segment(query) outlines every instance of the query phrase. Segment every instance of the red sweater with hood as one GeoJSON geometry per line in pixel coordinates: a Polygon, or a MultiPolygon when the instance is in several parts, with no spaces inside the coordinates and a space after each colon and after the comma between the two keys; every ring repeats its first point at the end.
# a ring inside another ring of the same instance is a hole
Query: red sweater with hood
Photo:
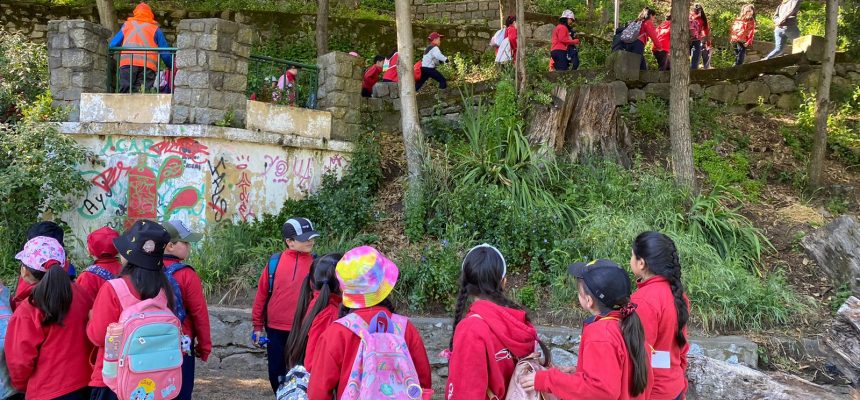
{"type": "Polygon", "coordinates": [[[663,21],[656,29],[656,33],[657,41],[656,39],[657,46],[662,50],[654,50],[657,51],[663,51],[668,52],[670,48],[671,25],[671,21],[663,21]]]}
{"type": "Polygon", "coordinates": [[[668,49],[663,49],[657,37],[657,32],[654,26],[653,22],[653,18],[649,18],[642,23],[640,30],[639,39],[643,44],[647,44],[648,37],[652,42],[654,51],[668,51],[668,49]]]}
{"type": "MultiPolygon", "coordinates": [[[[93,265],[98,266],[106,270],[115,276],[120,274],[122,266],[117,257],[118,253],[112,241],[117,236],[116,232],[109,228],[102,228],[91,233],[87,238],[87,247],[90,254],[95,259],[93,265]]],[[[87,291],[94,299],[100,288],[107,280],[91,272],[81,272],[76,281],[79,286],[87,291]]]]}
{"type": "MultiPolygon", "coordinates": [[[[314,352],[320,338],[327,328],[338,319],[339,312],[342,301],[341,295],[330,293],[327,306],[321,310],[313,320],[308,333],[308,338],[306,346],[306,352],[304,362],[304,367],[309,371],[311,371],[314,352]]],[[[314,295],[309,307],[308,313],[311,307],[315,304],[319,296],[318,290],[314,295]]]]}
{"type": "Polygon", "coordinates": [[[90,354],[93,347],[87,339],[85,332],[89,311],[92,305],[92,299],[86,291],[72,283],[73,294],[71,306],[62,324],[42,325],[43,312],[27,301],[22,302],[14,313],[9,322],[5,343],[6,360],[13,387],[25,393],[28,400],[48,400],[82,389],[88,385],[92,368],[89,361],[90,354]]]}
{"type": "Polygon", "coordinates": [[[567,51],[568,45],[577,45],[581,42],[577,39],[570,39],[570,31],[566,25],[560,23],[557,24],[552,33],[551,40],[551,51],[558,50],[567,51]]]}
{"type": "Polygon", "coordinates": [[[266,307],[269,286],[268,273],[268,265],[265,265],[258,281],[258,288],[252,311],[253,327],[255,331],[262,331],[264,327],[285,331],[291,330],[298,303],[298,299],[302,288],[302,282],[309,272],[313,259],[312,254],[299,252],[288,248],[281,255],[274,277],[274,289],[266,307]]]}
{"type": "MultiPolygon", "coordinates": [[[[339,384],[347,382],[360,345],[360,338],[347,328],[339,324],[332,324],[323,334],[317,343],[313,361],[314,370],[311,376],[308,389],[308,396],[310,400],[331,400],[333,391],[337,390],[337,398],[342,398],[344,386],[339,384]]],[[[424,343],[417,328],[410,321],[407,325],[404,337],[418,376],[421,387],[425,389],[431,389],[431,371],[424,343]]],[[[378,312],[383,311],[390,315],[389,311],[380,305],[351,311],[361,316],[368,323],[378,312]]]]}
{"type": "MultiPolygon", "coordinates": [[[[680,394],[686,391],[687,383],[685,372],[687,365],[687,354],[689,350],[689,341],[683,346],[679,346],[675,338],[675,334],[678,326],[675,299],[667,278],[657,276],[637,283],[638,290],[631,295],[631,301],[638,305],[637,312],[640,317],[645,332],[646,340],[653,348],[652,352],[669,352],[670,368],[653,368],[654,380],[652,399],[658,400],[669,399],[675,399],[680,394]]],[[[686,327],[684,333],[686,338],[686,327]]]]}
{"type": "MultiPolygon", "coordinates": [[[[195,355],[207,362],[212,346],[208,308],[204,294],[201,280],[193,268],[187,267],[175,272],[174,277],[179,285],[184,309],[186,313],[186,317],[182,324],[183,334],[190,337],[195,344],[195,355]]],[[[166,254],[164,258],[164,269],[182,260],[166,254]]]]}
{"type": "Polygon", "coordinates": [[[488,389],[499,398],[504,399],[507,394],[507,388],[515,368],[515,359],[523,358],[533,353],[538,339],[536,329],[528,322],[524,311],[503,307],[489,301],[477,300],[471,306],[467,315],[459,322],[455,331],[453,349],[449,363],[449,372],[445,395],[448,400],[461,399],[465,400],[486,398],[488,389]]]}
{"type": "MultiPolygon", "coordinates": [[[[604,316],[596,316],[593,321],[583,326],[576,370],[573,374],[564,373],[557,369],[536,372],[535,387],[536,391],[552,393],[562,400],[574,399],[607,400],[649,399],[653,380],[653,375],[650,368],[648,374],[648,386],[643,393],[635,397],[629,395],[632,384],[632,364],[622,335],[619,312],[611,312],[604,316]]],[[[646,360],[650,366],[650,356],[646,360]]]]}

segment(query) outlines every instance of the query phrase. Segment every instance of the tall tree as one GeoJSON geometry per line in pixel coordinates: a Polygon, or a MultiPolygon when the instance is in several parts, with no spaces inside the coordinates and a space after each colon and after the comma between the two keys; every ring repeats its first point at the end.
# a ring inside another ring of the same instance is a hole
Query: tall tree
{"type": "Polygon", "coordinates": [[[838,0],[826,0],[826,59],[822,66],[821,75],[816,100],[816,131],[813,143],[812,156],[809,168],[810,185],[815,188],[821,187],[823,183],[823,173],[827,141],[827,127],[830,105],[830,87],[834,70],[837,36],[838,0]]]}
{"type": "Polygon", "coordinates": [[[112,32],[116,32],[116,26],[117,20],[113,0],[96,0],[96,3],[99,15],[101,25],[108,29],[112,32]]]}
{"type": "Polygon", "coordinates": [[[404,141],[407,163],[409,191],[420,191],[422,180],[421,174],[423,163],[423,135],[420,127],[413,70],[413,35],[411,21],[411,0],[395,0],[398,55],[399,53],[397,67],[398,72],[401,108],[401,125],[404,141]]]}
{"type": "Polygon", "coordinates": [[[689,106],[689,85],[690,81],[689,54],[689,48],[690,32],[688,20],[689,16],[690,0],[673,0],[671,8],[671,41],[670,105],[669,114],[672,168],[676,183],[680,186],[688,188],[692,191],[696,191],[696,186],[693,160],[689,106]]]}
{"type": "Polygon", "coordinates": [[[524,7],[524,0],[516,0],[516,18],[518,27],[517,42],[517,56],[515,61],[516,67],[516,89],[518,94],[520,94],[520,99],[523,100],[524,98],[523,94],[525,90],[527,81],[526,76],[525,60],[526,48],[525,22],[524,7]]]}
{"type": "Polygon", "coordinates": [[[507,16],[513,15],[517,15],[517,8],[518,0],[499,0],[500,14],[500,24],[502,27],[507,16]]]}
{"type": "Polygon", "coordinates": [[[322,56],[328,52],[328,41],[329,31],[328,27],[329,7],[329,0],[317,0],[318,4],[316,23],[316,36],[317,56],[322,56]]]}

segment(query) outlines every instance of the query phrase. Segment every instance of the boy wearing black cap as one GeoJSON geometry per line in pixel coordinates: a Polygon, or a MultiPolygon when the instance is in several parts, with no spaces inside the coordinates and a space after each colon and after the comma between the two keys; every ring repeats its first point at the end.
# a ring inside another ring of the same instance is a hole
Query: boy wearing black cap
{"type": "Polygon", "coordinates": [[[268,373],[273,392],[277,390],[279,383],[279,377],[286,374],[285,348],[299,300],[302,282],[309,272],[313,259],[312,251],[315,241],[319,234],[307,218],[291,218],[283,225],[282,234],[287,250],[271,256],[267,265],[263,269],[258,282],[258,288],[252,312],[255,345],[266,346],[268,358],[268,373]]]}

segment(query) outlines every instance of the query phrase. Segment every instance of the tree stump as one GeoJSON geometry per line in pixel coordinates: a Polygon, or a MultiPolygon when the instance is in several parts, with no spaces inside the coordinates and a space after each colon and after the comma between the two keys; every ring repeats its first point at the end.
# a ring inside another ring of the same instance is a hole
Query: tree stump
{"type": "Polygon", "coordinates": [[[838,310],[836,319],[825,340],[825,344],[832,351],[831,362],[851,381],[854,388],[860,388],[860,299],[852,295],[838,310]]]}

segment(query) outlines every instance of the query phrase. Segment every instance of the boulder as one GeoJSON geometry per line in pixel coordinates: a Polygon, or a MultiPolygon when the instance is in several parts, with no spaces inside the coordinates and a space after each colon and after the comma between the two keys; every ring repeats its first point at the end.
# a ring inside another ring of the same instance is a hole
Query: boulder
{"type": "Polygon", "coordinates": [[[669,101],[670,93],[670,84],[666,83],[649,83],[644,89],[646,94],[658,97],[669,101]]]}
{"type": "Polygon", "coordinates": [[[551,348],[552,361],[553,365],[559,367],[563,367],[576,366],[579,358],[575,355],[567,351],[560,348],[551,348]]]}
{"type": "Polygon", "coordinates": [[[221,360],[220,367],[221,369],[232,370],[257,371],[262,371],[266,370],[266,360],[263,358],[251,353],[240,353],[225,357],[221,360]]]}
{"type": "Polygon", "coordinates": [[[796,86],[795,82],[791,79],[785,76],[781,75],[765,75],[760,78],[767,86],[772,94],[778,94],[786,92],[790,92],[796,90],[796,86]]]}
{"type": "Polygon", "coordinates": [[[837,286],[844,283],[848,283],[854,295],[860,295],[860,227],[854,217],[843,215],[828,224],[802,239],[801,244],[809,256],[815,260],[837,286]]]}
{"type": "Polygon", "coordinates": [[[748,83],[743,91],[738,94],[737,103],[743,105],[753,105],[758,104],[760,98],[764,98],[766,100],[770,95],[770,90],[767,84],[758,81],[754,81],[748,83]]]}
{"type": "Polygon", "coordinates": [[[612,89],[614,96],[616,106],[622,106],[627,104],[628,100],[628,95],[629,91],[625,83],[621,81],[614,81],[609,84],[612,89]]]}
{"type": "Polygon", "coordinates": [[[616,51],[611,53],[607,60],[608,69],[611,76],[612,77],[618,80],[627,81],[635,81],[639,80],[641,55],[625,51],[616,51]]]}
{"type": "Polygon", "coordinates": [[[780,95],[775,103],[777,107],[783,110],[789,111],[796,110],[802,103],[802,99],[800,95],[795,93],[784,93],[780,95]]]}
{"type": "Polygon", "coordinates": [[[798,73],[795,79],[797,85],[802,86],[808,89],[812,89],[817,90],[820,81],[821,75],[821,70],[817,68],[798,73]]]}
{"type": "Polygon", "coordinates": [[[831,91],[838,91],[844,93],[851,93],[856,87],[856,85],[853,85],[850,80],[843,77],[837,76],[833,76],[831,83],[831,91]]]}
{"type": "Polygon", "coordinates": [[[629,101],[634,102],[638,101],[643,100],[647,97],[647,95],[645,91],[640,89],[631,89],[628,91],[628,95],[629,101]]]}
{"type": "Polygon", "coordinates": [[[550,24],[544,24],[534,29],[532,37],[538,40],[549,40],[554,29],[556,25],[550,24]]]}
{"type": "Polygon", "coordinates": [[[807,59],[813,62],[822,63],[827,59],[826,50],[826,39],[823,37],[811,35],[806,35],[794,39],[792,45],[792,53],[806,53],[807,59]]]}
{"type": "Polygon", "coordinates": [[[228,328],[226,324],[216,317],[213,316],[210,320],[210,326],[212,345],[216,347],[219,346],[226,346],[230,344],[232,337],[232,333],[228,328]]]}
{"type": "Polygon", "coordinates": [[[703,96],[704,92],[703,87],[699,84],[691,84],[689,87],[690,96],[695,99],[700,98],[703,96]]]}
{"type": "Polygon", "coordinates": [[[736,84],[726,83],[719,83],[705,88],[705,95],[708,99],[719,101],[725,104],[729,104],[734,103],[738,95],[738,87],[736,84]]]}
{"type": "Polygon", "coordinates": [[[831,351],[830,361],[845,376],[851,381],[854,387],[860,387],[860,299],[851,295],[839,309],[835,320],[828,333],[825,337],[825,344],[831,351]]]}

